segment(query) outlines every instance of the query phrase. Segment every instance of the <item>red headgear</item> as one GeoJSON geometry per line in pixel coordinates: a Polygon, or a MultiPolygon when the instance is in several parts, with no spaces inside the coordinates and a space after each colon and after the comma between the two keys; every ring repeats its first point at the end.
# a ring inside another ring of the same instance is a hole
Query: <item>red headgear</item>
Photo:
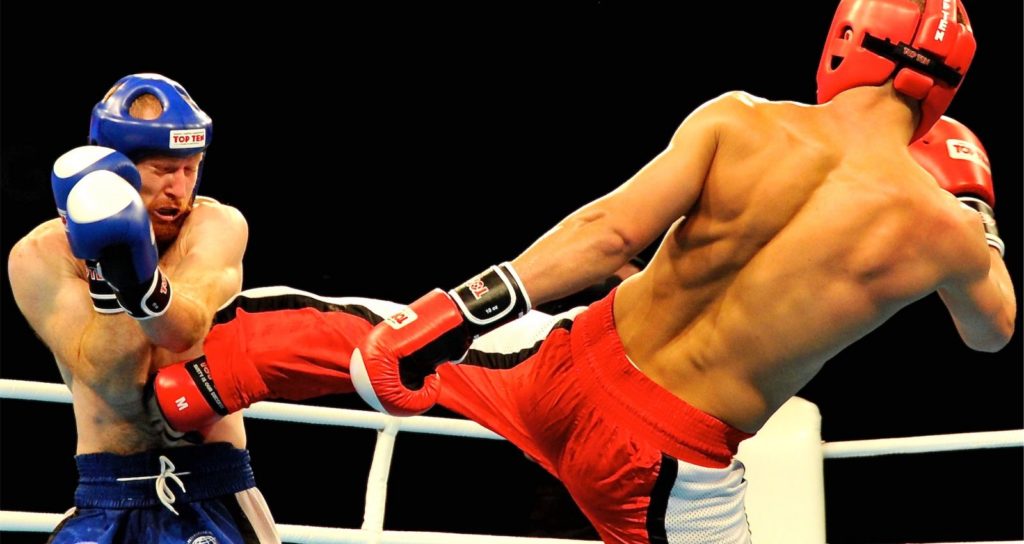
{"type": "Polygon", "coordinates": [[[926,0],[923,14],[914,0],[841,0],[829,32],[817,73],[818,103],[825,103],[841,92],[857,86],[878,86],[893,78],[896,91],[921,101],[921,119],[911,141],[924,135],[947,109],[971,62],[976,46],[969,20],[958,0],[926,0]],[[964,23],[957,23],[958,9],[964,23]]]}

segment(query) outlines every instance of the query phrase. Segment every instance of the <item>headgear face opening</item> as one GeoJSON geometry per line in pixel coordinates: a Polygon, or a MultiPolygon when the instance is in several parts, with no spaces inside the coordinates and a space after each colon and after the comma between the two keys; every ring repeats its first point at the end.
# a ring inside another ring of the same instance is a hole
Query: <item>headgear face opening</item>
{"type": "MultiPolygon", "coordinates": [[[[103,99],[93,108],[90,126],[89,143],[115,149],[136,161],[145,154],[157,154],[181,157],[187,157],[206,150],[212,138],[212,119],[200,109],[180,84],[159,74],[142,73],[127,76],[119,80],[103,99]],[[132,116],[129,110],[136,99],[146,94],[155,96],[160,102],[163,110],[156,119],[144,119],[132,116]]],[[[195,199],[201,178],[201,167],[191,199],[195,199]]]]}
{"type": "Polygon", "coordinates": [[[817,72],[817,103],[825,103],[841,92],[857,86],[878,86],[893,78],[896,91],[920,101],[921,119],[911,141],[917,140],[927,132],[947,109],[958,89],[975,53],[976,44],[968,17],[958,0],[926,0],[923,13],[913,0],[841,0],[832,23],[817,72]],[[962,15],[962,24],[956,21],[962,15]]]}

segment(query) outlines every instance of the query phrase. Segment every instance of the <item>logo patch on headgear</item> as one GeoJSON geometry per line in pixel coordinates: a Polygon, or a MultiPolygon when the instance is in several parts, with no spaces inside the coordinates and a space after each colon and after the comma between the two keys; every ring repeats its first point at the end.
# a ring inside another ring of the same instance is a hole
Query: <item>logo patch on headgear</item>
{"type": "Polygon", "coordinates": [[[973,143],[968,141],[956,139],[946,139],[947,152],[950,158],[954,159],[971,161],[984,168],[987,172],[991,173],[990,163],[985,153],[977,146],[973,143]]]}
{"type": "Polygon", "coordinates": [[[186,129],[182,130],[171,130],[168,145],[170,149],[178,149],[201,148],[206,145],[206,133],[205,129],[186,129]]]}
{"type": "Polygon", "coordinates": [[[951,0],[943,0],[941,7],[941,18],[934,35],[933,39],[940,42],[943,41],[951,17],[951,13],[953,8],[951,0]]]}

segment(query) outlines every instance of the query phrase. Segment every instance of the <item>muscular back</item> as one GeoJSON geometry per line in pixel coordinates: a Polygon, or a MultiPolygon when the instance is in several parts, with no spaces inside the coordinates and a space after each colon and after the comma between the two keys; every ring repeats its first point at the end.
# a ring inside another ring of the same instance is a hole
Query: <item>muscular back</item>
{"type": "Polygon", "coordinates": [[[700,194],[686,216],[673,225],[647,270],[622,286],[616,298],[616,322],[629,355],[650,377],[688,402],[744,430],[756,430],[776,408],[806,384],[829,358],[876,327],[902,307],[930,293],[952,276],[984,272],[988,257],[970,236],[973,218],[958,207],[912,159],[904,147],[874,142],[870,134],[835,133],[828,108],[757,101],[745,95],[732,95],[712,104],[726,120],[717,124],[715,149],[700,194]]]}

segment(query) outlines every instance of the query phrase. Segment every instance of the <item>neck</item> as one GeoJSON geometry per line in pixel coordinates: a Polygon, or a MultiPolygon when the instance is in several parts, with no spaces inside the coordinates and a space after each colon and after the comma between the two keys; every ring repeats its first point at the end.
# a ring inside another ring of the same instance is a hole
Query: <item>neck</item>
{"type": "Polygon", "coordinates": [[[918,102],[894,90],[890,82],[878,87],[866,86],[849,89],[835,96],[827,105],[839,134],[863,134],[871,136],[871,142],[885,145],[896,144],[907,147],[920,119],[920,113],[918,102]]]}

